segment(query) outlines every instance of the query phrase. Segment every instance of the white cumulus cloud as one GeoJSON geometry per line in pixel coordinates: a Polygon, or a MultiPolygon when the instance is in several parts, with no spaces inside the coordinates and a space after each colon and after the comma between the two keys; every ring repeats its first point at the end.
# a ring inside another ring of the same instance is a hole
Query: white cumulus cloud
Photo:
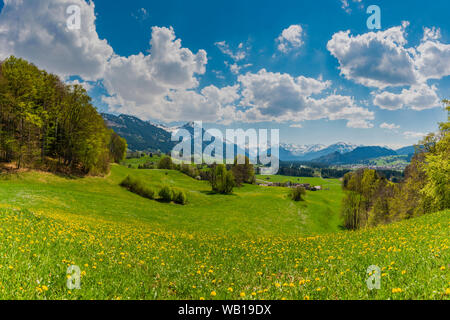
{"type": "Polygon", "coordinates": [[[374,97],[373,103],[383,109],[392,110],[396,110],[404,108],[407,108],[418,111],[429,109],[441,106],[440,100],[436,92],[437,88],[434,86],[429,86],[425,84],[417,84],[419,85],[414,85],[407,89],[403,89],[401,93],[397,94],[386,91],[379,93],[373,93],[374,97]]]}
{"type": "Polygon", "coordinates": [[[94,3],[81,0],[42,0],[36,1],[6,0],[0,16],[0,60],[12,55],[24,58],[49,71],[64,77],[71,75],[78,75],[87,80],[96,80],[102,77],[109,58],[113,55],[113,50],[106,40],[100,39],[96,31],[95,22],[96,18],[94,3]],[[68,30],[67,25],[67,19],[71,16],[66,13],[67,8],[72,5],[76,5],[80,7],[81,29],[77,30],[68,30]]]}
{"type": "Polygon", "coordinates": [[[393,27],[384,31],[370,32],[356,36],[350,35],[350,31],[342,31],[333,35],[331,40],[327,43],[327,48],[333,56],[339,60],[341,74],[347,78],[365,86],[371,87],[384,88],[391,86],[401,86],[415,84],[417,81],[413,59],[410,53],[404,46],[407,42],[405,38],[404,30],[407,24],[399,27],[393,27]]]}
{"type": "Polygon", "coordinates": [[[390,130],[395,130],[400,128],[400,126],[392,123],[387,123],[385,122],[380,125],[380,128],[390,130]]]}
{"type": "Polygon", "coordinates": [[[292,50],[300,48],[304,43],[303,39],[304,37],[304,33],[303,29],[301,25],[292,25],[287,28],[282,31],[282,32],[276,40],[278,44],[278,50],[283,53],[287,53],[292,50]]]}
{"type": "Polygon", "coordinates": [[[374,119],[374,113],[357,105],[352,97],[333,94],[322,98],[315,98],[314,95],[321,93],[330,86],[331,82],[300,76],[295,78],[287,74],[269,72],[263,69],[256,73],[249,73],[239,76],[238,80],[242,89],[242,99],[239,105],[246,108],[245,112],[237,111],[238,116],[250,122],[267,121],[283,122],[326,119],[331,120],[347,120],[347,126],[355,128],[369,128],[373,126],[369,121],[374,119]]]}

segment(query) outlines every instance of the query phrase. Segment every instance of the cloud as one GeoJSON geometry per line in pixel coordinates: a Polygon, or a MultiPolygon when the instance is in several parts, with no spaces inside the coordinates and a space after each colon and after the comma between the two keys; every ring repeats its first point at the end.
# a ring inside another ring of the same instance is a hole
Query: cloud
{"type": "Polygon", "coordinates": [[[239,118],[249,122],[271,121],[282,122],[326,119],[331,120],[348,120],[347,126],[355,128],[371,128],[369,120],[373,120],[374,114],[368,110],[357,106],[353,98],[334,94],[318,99],[312,96],[321,93],[331,85],[331,81],[322,81],[301,76],[295,78],[288,74],[274,73],[262,69],[257,73],[249,73],[239,76],[238,81],[241,85],[242,93],[241,107],[245,108],[245,112],[241,111],[237,112],[239,118]]]}
{"type": "Polygon", "coordinates": [[[230,69],[231,73],[237,75],[240,73],[241,69],[250,67],[253,64],[247,64],[241,65],[238,63],[247,58],[248,54],[250,50],[250,46],[243,44],[245,43],[240,43],[235,51],[231,50],[229,44],[227,44],[225,40],[220,42],[216,42],[215,44],[221,52],[231,58],[233,62],[231,63],[227,61],[224,62],[226,66],[230,69]]]}
{"type": "Polygon", "coordinates": [[[425,133],[417,132],[407,131],[402,134],[408,139],[412,139],[419,140],[424,138],[427,134],[425,133]]]}
{"type": "Polygon", "coordinates": [[[249,64],[239,65],[236,63],[231,64],[226,61],[225,60],[225,64],[230,70],[233,74],[238,75],[242,69],[247,68],[252,66],[252,64],[249,64]]]}
{"type": "Polygon", "coordinates": [[[186,110],[181,110],[180,106],[176,106],[174,101],[180,102],[180,96],[194,102],[195,92],[185,90],[196,89],[199,84],[197,76],[205,73],[207,61],[206,51],[200,50],[195,54],[188,49],[182,47],[181,40],[177,39],[172,28],[158,27],[153,27],[150,44],[151,48],[148,55],[140,54],[123,57],[115,55],[111,59],[105,72],[104,85],[111,97],[106,97],[102,100],[117,110],[130,112],[130,108],[134,109],[132,115],[137,113],[144,118],[150,117],[165,120],[179,119],[183,119],[181,112],[184,114],[190,110],[195,114],[197,106],[189,106],[185,103],[186,110]],[[118,104],[123,107],[117,109],[118,104]]]}
{"type": "Polygon", "coordinates": [[[0,60],[12,55],[24,58],[49,71],[64,77],[71,75],[78,75],[86,80],[96,80],[102,77],[109,59],[113,55],[113,50],[106,40],[101,40],[96,31],[95,23],[96,17],[94,11],[95,7],[93,2],[88,3],[83,0],[47,0],[33,1],[9,0],[4,2],[4,6],[0,15],[0,60]],[[68,30],[66,21],[69,16],[65,10],[71,5],[78,5],[81,10],[81,30],[68,30]]]}
{"type": "Polygon", "coordinates": [[[412,85],[409,89],[404,89],[398,94],[385,91],[380,93],[373,93],[374,98],[373,101],[374,105],[378,106],[383,109],[392,110],[396,110],[404,108],[407,108],[418,111],[442,106],[440,100],[436,92],[437,88],[434,86],[429,86],[425,84],[412,85]]]}
{"type": "Polygon", "coordinates": [[[425,27],[424,32],[424,36],[420,45],[417,47],[415,57],[415,64],[418,70],[419,76],[422,81],[425,81],[429,79],[440,79],[446,76],[450,75],[450,44],[444,44],[438,41],[440,37],[440,30],[434,28],[430,29],[425,27]]]}
{"type": "Polygon", "coordinates": [[[288,127],[292,128],[303,128],[303,125],[301,124],[293,124],[288,127]]]}
{"type": "Polygon", "coordinates": [[[136,13],[132,13],[131,16],[137,20],[139,21],[143,21],[149,18],[149,15],[146,9],[144,8],[140,8],[136,13]]]}
{"type": "Polygon", "coordinates": [[[279,37],[275,40],[278,44],[278,50],[283,53],[287,53],[293,50],[298,49],[304,44],[303,37],[304,39],[304,33],[302,27],[299,25],[291,25],[291,26],[283,30],[279,37]]]}
{"type": "Polygon", "coordinates": [[[380,125],[380,128],[388,130],[395,130],[400,128],[400,126],[395,124],[390,124],[385,122],[380,125]]]}
{"type": "MultiPolygon", "coordinates": [[[[371,128],[374,113],[359,106],[352,97],[335,94],[327,95],[325,91],[330,88],[332,82],[301,76],[295,77],[285,73],[273,73],[263,69],[256,73],[249,72],[239,76],[235,85],[220,88],[213,85],[200,88],[200,77],[205,73],[208,60],[206,50],[194,52],[182,46],[181,40],[177,38],[172,27],[152,27],[148,52],[134,54],[126,57],[116,54],[106,40],[101,40],[96,32],[94,3],[81,0],[53,0],[29,1],[7,0],[0,15],[0,57],[4,58],[12,54],[22,57],[49,71],[64,77],[79,76],[79,80],[71,81],[90,89],[94,81],[102,83],[107,93],[100,99],[108,105],[110,112],[131,114],[147,120],[155,119],[167,122],[185,120],[200,120],[227,123],[231,121],[257,122],[261,121],[294,122],[323,119],[330,120],[346,120],[349,128],[371,128]],[[66,7],[76,4],[81,7],[81,30],[69,31],[66,27],[66,7]]],[[[248,48],[242,43],[233,51],[226,42],[220,42],[217,46],[233,60],[228,64],[236,75],[250,64],[242,64],[248,53],[248,48]]],[[[300,47],[303,42],[302,28],[291,26],[280,35],[280,43],[290,47],[300,47]]]]}
{"type": "Polygon", "coordinates": [[[409,51],[403,47],[407,43],[404,30],[408,23],[404,23],[401,27],[393,27],[384,31],[370,32],[360,35],[354,36],[350,35],[350,31],[341,31],[333,35],[331,40],[327,43],[327,48],[333,56],[337,58],[339,62],[341,74],[346,78],[368,87],[374,87],[382,89],[391,86],[400,86],[411,85],[417,83],[417,78],[414,61],[409,51]]]}
{"type": "Polygon", "coordinates": [[[81,86],[88,92],[94,88],[94,85],[93,85],[88,82],[80,81],[76,79],[77,80],[67,81],[66,82],[67,84],[72,85],[79,85],[81,86]]]}
{"type": "Polygon", "coordinates": [[[257,74],[249,73],[239,76],[238,80],[241,84],[243,88],[242,94],[243,98],[242,104],[248,106],[256,107],[263,115],[278,116],[282,115],[287,111],[300,111],[306,108],[307,97],[314,93],[318,93],[324,90],[329,84],[329,82],[323,82],[310,78],[300,77],[294,78],[288,74],[274,73],[262,69],[257,74]]]}
{"type": "Polygon", "coordinates": [[[246,58],[248,53],[249,48],[244,46],[243,42],[239,44],[237,49],[236,50],[236,51],[231,50],[229,44],[226,43],[226,41],[219,41],[221,42],[216,42],[215,44],[219,49],[222,53],[230,57],[233,61],[237,62],[242,60],[246,58]]]}
{"type": "MultiPolygon", "coordinates": [[[[351,11],[350,4],[350,0],[340,0],[341,2],[341,8],[349,14],[350,14],[352,10],[351,11]]],[[[353,0],[353,2],[361,3],[363,1],[361,0],[353,0]]],[[[360,8],[364,7],[361,4],[360,3],[360,8]]]]}
{"type": "Polygon", "coordinates": [[[342,75],[348,79],[368,87],[380,89],[372,92],[373,103],[383,109],[392,110],[407,108],[418,111],[441,106],[436,86],[426,84],[429,79],[440,79],[450,74],[450,45],[439,42],[440,30],[435,28],[424,28],[424,34],[419,46],[408,48],[404,47],[407,43],[405,29],[410,24],[405,22],[400,26],[391,28],[384,31],[370,32],[356,36],[351,36],[349,31],[336,33],[328,43],[327,47],[331,54],[337,58],[342,75]],[[389,87],[403,87],[400,93],[393,93],[389,91],[380,91],[389,87]]]}

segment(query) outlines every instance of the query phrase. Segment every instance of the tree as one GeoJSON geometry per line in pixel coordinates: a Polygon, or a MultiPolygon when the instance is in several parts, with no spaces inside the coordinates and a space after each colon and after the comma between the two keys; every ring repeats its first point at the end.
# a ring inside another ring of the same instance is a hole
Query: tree
{"type": "Polygon", "coordinates": [[[219,164],[211,169],[212,171],[210,183],[214,192],[224,194],[228,194],[232,193],[235,183],[234,177],[232,172],[227,170],[224,164],[219,164]]]}
{"type": "Polygon", "coordinates": [[[111,134],[109,146],[109,148],[112,160],[116,163],[120,163],[126,156],[127,147],[127,143],[125,139],[121,138],[118,134],[111,130],[110,132],[111,134]]]}
{"type": "Polygon", "coordinates": [[[158,164],[158,169],[166,169],[170,170],[173,169],[173,163],[171,158],[167,156],[161,158],[158,164]]]}
{"type": "Polygon", "coordinates": [[[440,124],[440,130],[437,135],[431,134],[422,143],[427,146],[432,145],[425,157],[425,161],[423,166],[423,170],[427,177],[427,181],[422,190],[424,197],[430,198],[430,211],[436,211],[445,209],[450,207],[450,134],[450,101],[447,100],[442,101],[446,104],[446,108],[449,113],[448,121],[440,124]]]}
{"type": "Polygon", "coordinates": [[[253,184],[255,180],[254,167],[250,162],[249,158],[247,156],[237,155],[239,156],[235,157],[234,164],[232,168],[232,170],[235,180],[237,186],[241,186],[244,183],[248,183],[253,184]],[[241,158],[244,157],[244,159],[241,158]],[[238,161],[241,160],[243,161],[238,161]]]}
{"type": "Polygon", "coordinates": [[[361,208],[360,201],[361,203],[361,198],[357,193],[353,191],[349,191],[344,198],[343,203],[342,218],[343,216],[343,224],[344,228],[351,230],[355,230],[360,228],[360,219],[361,213],[360,215],[361,208]]]}
{"type": "Polygon", "coordinates": [[[96,174],[103,174],[109,171],[111,134],[101,117],[91,103],[91,99],[87,94],[86,90],[79,85],[66,85],[57,76],[49,74],[24,60],[12,56],[0,63],[0,161],[15,162],[18,168],[39,166],[43,168],[50,167],[55,164],[57,168],[83,173],[96,174]]]}

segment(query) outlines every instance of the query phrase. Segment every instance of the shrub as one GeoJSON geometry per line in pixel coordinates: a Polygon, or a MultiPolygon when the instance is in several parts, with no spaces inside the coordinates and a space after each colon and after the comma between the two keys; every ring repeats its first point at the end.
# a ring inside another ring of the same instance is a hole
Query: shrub
{"type": "Polygon", "coordinates": [[[231,194],[235,185],[235,180],[232,172],[227,170],[224,165],[221,164],[211,169],[211,178],[210,183],[212,187],[212,191],[218,193],[225,194],[231,194]]]}
{"type": "Polygon", "coordinates": [[[170,188],[166,186],[159,191],[159,195],[160,199],[164,202],[170,202],[173,200],[174,196],[173,190],[170,188]]]}
{"type": "Polygon", "coordinates": [[[129,191],[139,195],[142,197],[150,199],[154,199],[154,195],[155,193],[153,189],[149,188],[146,186],[138,179],[128,176],[121,182],[120,186],[124,187],[125,188],[129,191]]]}
{"type": "Polygon", "coordinates": [[[199,177],[199,171],[197,167],[189,164],[181,164],[179,170],[181,172],[193,178],[196,178],[198,175],[199,177]]]}
{"type": "Polygon", "coordinates": [[[185,205],[187,202],[187,197],[184,191],[179,190],[181,191],[174,191],[174,194],[173,201],[178,204],[185,205]]]}
{"type": "Polygon", "coordinates": [[[161,158],[158,164],[158,169],[168,169],[170,170],[174,168],[172,160],[170,157],[166,156],[166,157],[161,158]]]}
{"type": "Polygon", "coordinates": [[[239,156],[235,157],[234,164],[232,168],[232,172],[235,180],[235,184],[239,187],[244,183],[252,184],[255,182],[254,171],[254,167],[250,162],[249,158],[247,156],[237,155],[239,156]]]}
{"type": "Polygon", "coordinates": [[[143,163],[145,164],[140,164],[138,167],[138,169],[154,169],[155,167],[153,162],[148,161],[148,162],[143,163]]]}
{"type": "Polygon", "coordinates": [[[303,197],[306,193],[306,192],[305,188],[301,187],[302,186],[298,186],[296,187],[291,189],[290,192],[290,198],[294,201],[304,201],[303,197]]]}

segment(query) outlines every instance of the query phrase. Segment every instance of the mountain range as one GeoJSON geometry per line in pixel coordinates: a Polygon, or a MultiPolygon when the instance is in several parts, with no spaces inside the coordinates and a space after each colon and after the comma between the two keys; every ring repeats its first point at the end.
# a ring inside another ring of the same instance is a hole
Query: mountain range
{"type": "MultiPolygon", "coordinates": [[[[386,147],[374,146],[359,146],[354,144],[342,142],[339,142],[328,146],[321,144],[306,145],[286,144],[280,144],[279,149],[281,161],[295,161],[323,163],[329,165],[358,163],[365,160],[397,155],[409,155],[414,153],[414,147],[410,146],[395,150],[386,147]]],[[[121,115],[117,116],[109,114],[102,114],[107,126],[113,129],[128,142],[128,148],[132,151],[159,151],[165,153],[170,153],[176,143],[171,141],[172,132],[173,133],[180,129],[185,129],[190,132],[193,137],[194,125],[192,122],[179,127],[168,127],[158,124],[154,124],[148,121],[144,121],[136,117],[127,115],[121,115]]],[[[223,141],[224,151],[231,142],[223,141]]],[[[203,148],[210,144],[210,142],[203,142],[203,148]]],[[[252,151],[246,150],[245,155],[252,154],[252,151]]],[[[235,153],[240,149],[234,144],[235,153]]]]}

